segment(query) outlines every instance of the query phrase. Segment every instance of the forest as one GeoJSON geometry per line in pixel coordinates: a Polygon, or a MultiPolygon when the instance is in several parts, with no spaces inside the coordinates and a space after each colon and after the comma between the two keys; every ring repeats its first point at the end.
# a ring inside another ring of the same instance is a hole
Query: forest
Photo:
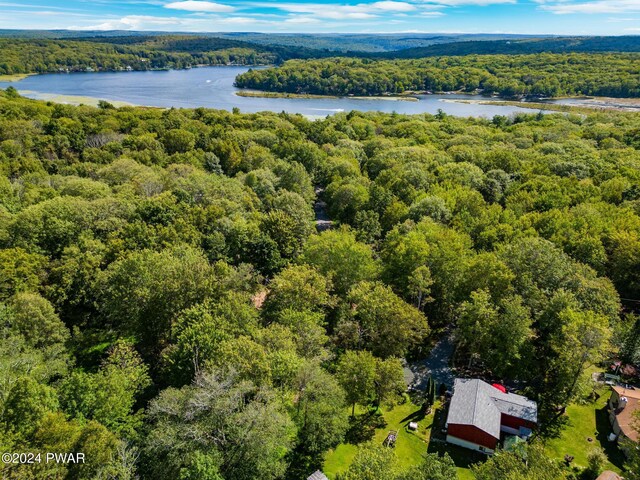
{"type": "MultiPolygon", "coordinates": [[[[423,358],[433,340],[449,329],[456,340],[455,363],[519,384],[523,393],[538,401],[541,427],[537,440],[524,450],[495,456],[471,469],[476,480],[493,479],[510,470],[513,479],[546,480],[587,478],[542,452],[545,439],[563,426],[558,411],[591,395],[590,368],[614,358],[637,363],[640,359],[640,321],[626,301],[640,298],[640,116],[622,113],[523,115],[485,119],[351,112],[312,122],[299,115],[195,110],[72,106],[27,100],[10,87],[0,94],[0,451],[79,451],[87,454],[86,464],[0,465],[3,479],[302,479],[322,466],[326,452],[352,437],[360,412],[405,401],[404,359],[423,358]],[[334,227],[316,233],[313,206],[321,194],[334,227]]],[[[354,460],[336,480],[449,480],[457,476],[451,457],[428,454],[409,468],[401,468],[393,451],[362,442],[354,460]]],[[[626,478],[637,479],[640,455],[628,464],[626,478]]]]}
{"type": "Polygon", "coordinates": [[[181,69],[199,65],[260,65],[273,64],[287,58],[305,58],[305,51],[284,47],[261,46],[239,41],[216,38],[204,38],[188,36],[146,36],[136,35],[65,40],[49,39],[28,39],[0,38],[0,75],[86,71],[115,71],[124,70],[181,69]]]}
{"type": "Polygon", "coordinates": [[[432,45],[406,48],[398,52],[388,52],[378,56],[389,58],[419,58],[431,56],[487,55],[500,54],[514,55],[519,54],[548,53],[586,53],[609,52],[640,52],[640,36],[627,36],[605,37],[590,36],[584,37],[518,38],[496,39],[487,39],[483,41],[469,40],[445,42],[432,45]]]}
{"type": "Polygon", "coordinates": [[[253,70],[238,76],[235,83],[238,87],[290,93],[302,93],[328,95],[376,95],[399,94],[409,91],[425,91],[436,92],[459,91],[472,92],[480,90],[487,94],[496,94],[507,97],[522,96],[553,97],[572,95],[586,95],[620,97],[640,97],[640,54],[623,54],[546,54],[524,55],[473,55],[461,57],[431,57],[412,60],[379,60],[348,58],[333,58],[313,60],[291,60],[276,68],[253,70]]]}

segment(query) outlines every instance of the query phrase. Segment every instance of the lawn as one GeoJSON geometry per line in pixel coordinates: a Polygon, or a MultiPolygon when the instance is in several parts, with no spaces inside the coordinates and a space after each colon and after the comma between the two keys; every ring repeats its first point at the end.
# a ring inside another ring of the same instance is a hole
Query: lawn
{"type": "MultiPolygon", "coordinates": [[[[459,480],[474,480],[468,467],[473,463],[485,459],[483,455],[474,453],[465,449],[439,441],[431,441],[433,428],[439,428],[444,412],[438,402],[430,415],[424,417],[420,411],[420,407],[408,400],[405,404],[398,405],[391,409],[383,409],[383,416],[386,423],[384,427],[376,428],[371,437],[373,443],[382,444],[390,430],[398,430],[398,437],[396,442],[395,451],[402,467],[409,467],[420,462],[423,455],[428,452],[441,454],[448,453],[456,464],[459,480]],[[410,421],[417,421],[419,425],[418,432],[408,431],[407,426],[410,421]]],[[[356,444],[347,442],[340,445],[326,454],[323,471],[329,479],[334,479],[338,473],[344,472],[353,460],[358,448],[356,444]]],[[[364,419],[365,410],[358,410],[358,418],[364,419]]],[[[438,436],[438,432],[434,432],[434,436],[438,436]]]]}
{"type": "Polygon", "coordinates": [[[558,438],[549,439],[546,443],[545,448],[549,456],[562,460],[567,454],[574,457],[573,465],[586,467],[588,454],[595,447],[602,447],[610,461],[606,468],[620,473],[624,462],[624,456],[615,443],[608,441],[607,437],[611,431],[606,404],[610,394],[608,389],[604,389],[599,392],[601,396],[595,402],[586,404],[573,404],[567,407],[566,413],[568,420],[568,424],[561,432],[558,438]],[[590,443],[588,438],[593,439],[590,443]]]}
{"type": "MultiPolygon", "coordinates": [[[[382,444],[390,430],[398,430],[398,437],[395,446],[395,450],[401,465],[407,467],[419,463],[422,457],[427,451],[427,446],[430,436],[434,417],[433,413],[425,417],[420,412],[420,407],[408,400],[405,404],[395,405],[392,409],[384,408],[383,415],[386,425],[375,429],[370,440],[377,444],[382,444]],[[417,421],[419,425],[418,432],[413,432],[408,430],[407,426],[410,421],[417,421]]],[[[336,474],[345,471],[353,460],[357,450],[357,445],[350,443],[343,443],[326,454],[323,471],[331,479],[335,478],[336,474]]],[[[366,413],[360,410],[358,417],[359,421],[365,421],[366,413]]]]}
{"type": "Polygon", "coordinates": [[[428,446],[428,452],[442,455],[446,453],[451,457],[456,467],[458,478],[460,480],[474,480],[474,477],[471,472],[470,467],[472,464],[485,461],[487,457],[481,453],[472,451],[452,444],[446,443],[446,436],[440,431],[444,426],[446,420],[445,416],[446,412],[444,408],[437,408],[434,412],[434,423],[436,426],[434,430],[428,446]]]}

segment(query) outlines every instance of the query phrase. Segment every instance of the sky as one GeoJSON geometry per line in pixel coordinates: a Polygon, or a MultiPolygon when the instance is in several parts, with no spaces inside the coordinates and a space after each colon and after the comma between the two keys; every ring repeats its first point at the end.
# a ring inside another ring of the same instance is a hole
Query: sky
{"type": "Polygon", "coordinates": [[[232,32],[369,33],[418,32],[431,33],[502,33],[531,34],[616,35],[640,34],[640,0],[304,0],[300,1],[246,0],[185,1],[157,0],[0,0],[0,28],[5,29],[137,30],[188,32],[232,32]]]}

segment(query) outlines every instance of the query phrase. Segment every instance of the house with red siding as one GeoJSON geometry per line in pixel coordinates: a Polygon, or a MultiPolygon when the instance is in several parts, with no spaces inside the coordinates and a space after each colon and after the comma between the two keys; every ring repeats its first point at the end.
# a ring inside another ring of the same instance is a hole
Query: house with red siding
{"type": "Polygon", "coordinates": [[[447,432],[447,442],[467,448],[489,454],[495,451],[502,433],[520,436],[526,438],[531,434],[531,430],[537,426],[537,403],[523,396],[508,392],[503,387],[491,385],[479,379],[455,379],[453,396],[450,403],[446,426],[447,432]]]}

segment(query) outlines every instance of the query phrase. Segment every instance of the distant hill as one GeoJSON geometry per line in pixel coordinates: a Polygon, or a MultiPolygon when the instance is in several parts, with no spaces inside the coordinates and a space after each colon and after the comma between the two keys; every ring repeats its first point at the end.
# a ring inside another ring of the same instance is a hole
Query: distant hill
{"type": "Polygon", "coordinates": [[[568,53],[572,52],[581,53],[614,52],[640,52],[640,36],[620,36],[616,37],[609,36],[605,37],[565,37],[520,39],[485,41],[468,41],[436,44],[424,47],[406,49],[399,51],[383,53],[375,56],[381,58],[418,58],[436,56],[459,56],[477,54],[481,55],[498,54],[509,54],[556,53],[568,53]]]}
{"type": "Polygon", "coordinates": [[[93,39],[115,43],[117,38],[126,38],[132,41],[136,37],[145,37],[172,36],[227,39],[231,41],[244,42],[244,48],[247,44],[297,48],[345,53],[378,53],[408,49],[453,42],[476,41],[513,40],[545,37],[540,35],[470,34],[415,33],[385,34],[287,33],[230,32],[191,33],[176,32],[94,31],[50,30],[0,30],[0,37],[50,39],[72,39],[76,40],[93,39]]]}
{"type": "Polygon", "coordinates": [[[309,48],[344,53],[381,53],[429,46],[454,42],[475,41],[511,40],[540,38],[544,36],[492,34],[452,34],[430,33],[378,34],[288,34],[278,33],[274,34],[258,33],[223,33],[219,34],[210,34],[225,38],[236,39],[259,44],[309,48]]]}
{"type": "Polygon", "coordinates": [[[157,51],[176,52],[187,53],[193,55],[227,49],[249,49],[261,53],[269,53],[274,55],[274,59],[278,62],[290,59],[320,58],[335,55],[327,50],[312,49],[301,46],[292,46],[272,44],[261,44],[238,39],[203,35],[175,34],[169,34],[159,35],[149,34],[141,35],[105,37],[100,36],[92,37],[76,38],[75,41],[82,41],[116,45],[124,45],[134,47],[140,47],[157,51]]]}
{"type": "Polygon", "coordinates": [[[250,32],[244,33],[172,33],[160,32],[37,30],[0,30],[0,74],[58,71],[62,69],[74,71],[90,68],[104,70],[114,69],[183,68],[200,64],[278,64],[291,59],[321,59],[334,56],[376,59],[414,59],[428,57],[476,55],[512,55],[542,53],[559,53],[640,52],[640,36],[600,37],[552,37],[485,34],[436,34],[416,33],[394,34],[271,34],[250,32]]]}
{"type": "Polygon", "coordinates": [[[19,38],[58,39],[80,39],[90,37],[104,37],[139,36],[160,35],[164,33],[160,32],[142,32],[118,30],[111,31],[59,30],[29,30],[7,29],[0,29],[0,38],[19,38]]]}

